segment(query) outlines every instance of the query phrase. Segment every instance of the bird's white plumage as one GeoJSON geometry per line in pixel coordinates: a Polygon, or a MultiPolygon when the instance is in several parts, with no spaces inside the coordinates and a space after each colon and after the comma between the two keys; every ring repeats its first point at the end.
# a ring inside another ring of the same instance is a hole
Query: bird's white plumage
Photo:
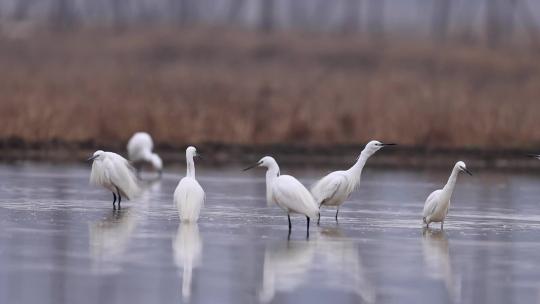
{"type": "Polygon", "coordinates": [[[135,163],[143,162],[150,163],[155,170],[162,170],[162,161],[160,157],[155,153],[153,153],[154,144],[152,138],[148,133],[144,132],[137,132],[132,136],[128,142],[127,147],[128,154],[129,160],[135,163]]]}
{"type": "Polygon", "coordinates": [[[450,200],[445,200],[443,196],[444,194],[442,188],[431,193],[426,200],[423,212],[423,217],[429,218],[429,222],[439,222],[443,221],[448,211],[450,204],[450,200]]]}
{"type": "Polygon", "coordinates": [[[177,207],[181,221],[194,222],[198,220],[201,208],[204,204],[204,199],[205,195],[204,191],[198,182],[194,178],[188,177],[184,177],[178,184],[174,193],[174,201],[177,207]]]}
{"type": "Polygon", "coordinates": [[[470,174],[470,173],[466,168],[465,162],[459,161],[454,166],[448,181],[445,186],[441,189],[436,190],[431,193],[426,200],[424,205],[423,214],[423,220],[426,225],[428,225],[432,222],[441,222],[441,228],[448,213],[451,202],[450,201],[457,179],[458,174],[460,171],[464,171],[470,174]]]}
{"type": "Polygon", "coordinates": [[[337,171],[329,174],[321,179],[312,187],[311,192],[318,205],[333,206],[340,206],[350,195],[353,192],[356,185],[350,178],[346,171],[337,171]]]}
{"type": "Polygon", "coordinates": [[[204,204],[205,195],[204,191],[198,182],[195,177],[195,170],[193,157],[197,155],[195,147],[188,147],[186,150],[186,154],[187,170],[186,177],[182,178],[176,188],[173,196],[175,204],[178,210],[180,219],[186,222],[196,222],[199,217],[200,211],[204,204]]]}
{"type": "Polygon", "coordinates": [[[384,144],[378,141],[370,141],[365,147],[358,158],[356,163],[352,167],[347,170],[337,171],[331,173],[323,177],[312,186],[311,192],[318,206],[337,206],[338,208],[349,198],[351,194],[359,185],[363,168],[368,158],[384,146],[384,144]]]}
{"type": "Polygon", "coordinates": [[[282,175],[277,177],[272,187],[272,196],[274,203],[283,209],[288,213],[296,213],[303,214],[311,218],[318,216],[318,209],[309,191],[294,177],[287,175],[282,175]]]}
{"type": "Polygon", "coordinates": [[[139,188],[134,174],[133,169],[127,160],[118,154],[111,152],[106,152],[99,150],[94,153],[91,173],[90,178],[90,184],[99,185],[104,187],[115,193],[117,188],[122,196],[129,199],[136,197],[139,192],[139,188]]]}

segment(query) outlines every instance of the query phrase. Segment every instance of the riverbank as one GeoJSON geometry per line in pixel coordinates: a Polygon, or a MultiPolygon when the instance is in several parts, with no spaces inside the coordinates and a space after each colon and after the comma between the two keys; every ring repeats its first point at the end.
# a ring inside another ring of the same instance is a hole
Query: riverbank
{"type": "MultiPolygon", "coordinates": [[[[440,149],[402,146],[381,149],[369,161],[370,166],[381,167],[408,168],[447,168],[459,160],[465,161],[470,168],[519,171],[523,170],[540,171],[540,161],[526,156],[526,154],[539,151],[517,150],[505,150],[455,149],[440,149]]],[[[341,168],[349,166],[355,161],[364,145],[311,146],[289,145],[258,145],[254,146],[213,144],[202,144],[197,147],[204,157],[200,162],[200,166],[224,166],[233,165],[242,166],[253,162],[266,155],[273,155],[283,166],[314,167],[330,167],[341,168]]],[[[92,154],[98,148],[51,145],[47,146],[19,148],[0,148],[0,162],[15,162],[30,161],[64,163],[82,162],[92,154]]],[[[156,148],[157,153],[162,157],[166,166],[184,165],[184,147],[163,147],[156,148]]],[[[104,147],[100,149],[114,151],[126,157],[125,149],[104,147]]]]}

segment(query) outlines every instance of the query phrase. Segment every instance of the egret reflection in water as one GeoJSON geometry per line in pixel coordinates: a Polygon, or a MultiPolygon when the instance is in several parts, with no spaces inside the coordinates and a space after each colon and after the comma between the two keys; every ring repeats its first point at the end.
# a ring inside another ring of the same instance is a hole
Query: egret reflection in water
{"type": "Polygon", "coordinates": [[[330,289],[337,289],[357,294],[365,303],[374,303],[376,296],[375,289],[368,279],[362,265],[358,246],[354,241],[343,234],[339,227],[333,228],[321,228],[307,240],[293,240],[268,244],[265,252],[262,287],[259,296],[261,302],[266,303],[271,302],[276,293],[285,293],[293,291],[312,280],[330,289]],[[314,278],[311,273],[318,276],[314,278]]]}
{"type": "Polygon", "coordinates": [[[149,205],[151,202],[151,197],[161,190],[160,183],[150,183],[145,186],[145,190],[142,194],[139,200],[135,201],[132,206],[111,211],[105,218],[89,225],[89,229],[90,251],[96,270],[110,272],[119,271],[122,263],[126,258],[126,250],[137,226],[146,219],[149,205]]]}
{"type": "Polygon", "coordinates": [[[191,296],[192,276],[193,269],[199,266],[201,262],[203,243],[199,231],[197,223],[181,222],[179,226],[175,237],[172,244],[174,256],[174,261],[179,270],[182,269],[182,297],[185,301],[189,301],[191,296]]]}
{"type": "Polygon", "coordinates": [[[113,267],[121,264],[125,252],[136,225],[136,216],[134,211],[131,207],[111,211],[111,214],[104,219],[90,225],[89,229],[90,239],[90,249],[93,260],[97,269],[102,270],[114,271],[120,270],[120,267],[113,267]]]}
{"type": "Polygon", "coordinates": [[[362,264],[358,243],[347,237],[339,227],[332,227],[319,230],[316,238],[317,248],[317,259],[316,266],[321,274],[322,278],[327,286],[333,289],[337,289],[354,292],[362,299],[364,303],[374,303],[376,298],[376,294],[374,286],[369,280],[362,264]]]}
{"type": "Polygon", "coordinates": [[[448,238],[443,230],[432,230],[424,227],[423,232],[422,247],[425,266],[425,273],[427,277],[437,280],[442,280],[451,299],[455,302],[459,300],[461,296],[461,281],[460,277],[455,275],[452,268],[451,263],[448,238]]]}

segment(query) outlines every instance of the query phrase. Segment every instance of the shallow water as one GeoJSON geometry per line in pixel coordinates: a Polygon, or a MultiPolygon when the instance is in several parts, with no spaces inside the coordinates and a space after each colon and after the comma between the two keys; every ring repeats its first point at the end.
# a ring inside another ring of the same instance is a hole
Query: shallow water
{"type": "MultiPolygon", "coordinates": [[[[446,181],[448,172],[366,169],[360,188],[340,211],[339,225],[333,220],[334,210],[324,209],[320,227],[312,225],[310,236],[306,239],[304,217],[294,215],[291,239],[287,241],[287,218],[276,206],[267,207],[264,198],[264,174],[261,169],[243,173],[238,168],[198,170],[198,177],[207,194],[207,201],[198,225],[181,225],[172,204],[172,194],[180,175],[179,170],[167,172],[161,182],[146,185],[142,197],[132,202],[124,202],[121,212],[112,212],[112,194],[88,185],[89,168],[85,166],[55,166],[35,164],[0,165],[0,303],[329,303],[416,303],[433,301],[439,303],[540,303],[540,176],[508,173],[478,172],[473,177],[460,176],[444,232],[439,231],[437,223],[429,231],[422,231],[420,215],[426,195],[446,181]]],[[[307,185],[327,170],[281,170],[295,174],[307,185]]]]}

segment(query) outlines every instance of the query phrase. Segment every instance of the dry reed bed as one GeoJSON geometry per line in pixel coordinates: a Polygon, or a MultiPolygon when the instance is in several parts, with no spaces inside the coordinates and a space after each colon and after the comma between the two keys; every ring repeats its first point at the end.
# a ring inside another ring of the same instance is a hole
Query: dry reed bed
{"type": "Polygon", "coordinates": [[[153,29],[115,33],[92,30],[61,34],[39,33],[20,40],[0,39],[0,136],[5,146],[12,142],[41,143],[55,141],[117,148],[123,146],[131,134],[138,130],[147,130],[162,144],[176,147],[187,143],[266,144],[291,142],[310,145],[359,143],[374,138],[413,146],[495,148],[531,147],[540,145],[540,130],[537,126],[540,107],[540,63],[533,54],[508,50],[496,52],[477,48],[453,47],[434,49],[418,43],[397,43],[384,46],[367,44],[353,37],[288,34],[265,36],[242,32],[224,32],[213,29],[173,30],[153,29]]]}

